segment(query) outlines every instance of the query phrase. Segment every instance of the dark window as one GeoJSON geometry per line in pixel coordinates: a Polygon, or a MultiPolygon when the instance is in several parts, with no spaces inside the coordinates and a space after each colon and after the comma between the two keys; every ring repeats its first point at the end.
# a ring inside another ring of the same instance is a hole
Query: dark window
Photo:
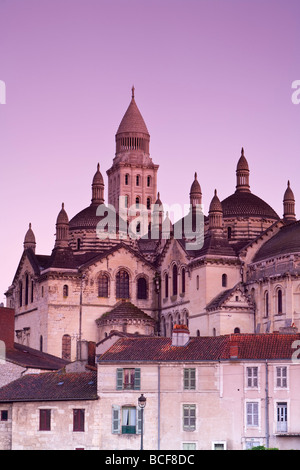
{"type": "Polygon", "coordinates": [[[147,176],[147,186],[150,187],[151,185],[151,176],[149,176],[151,175],[147,176]]]}
{"type": "Polygon", "coordinates": [[[136,175],[136,185],[139,186],[140,182],[140,176],[138,175],[136,175]]]}
{"type": "Polygon", "coordinates": [[[151,200],[149,196],[147,199],[147,209],[150,210],[151,208],[151,200]]]}
{"type": "Polygon", "coordinates": [[[169,282],[168,274],[166,272],[165,277],[165,298],[167,298],[169,294],[168,292],[169,282]]]}
{"type": "Polygon", "coordinates": [[[3,421],[7,421],[8,419],[8,411],[6,410],[1,410],[0,415],[0,420],[3,421]]]}
{"type": "Polygon", "coordinates": [[[98,296],[101,297],[108,297],[109,295],[109,279],[107,275],[105,274],[100,274],[99,278],[98,279],[98,296]]]}
{"type": "Polygon", "coordinates": [[[136,200],[136,206],[139,207],[140,201],[140,199],[137,195],[136,200]]]}
{"type": "Polygon", "coordinates": [[[35,282],[31,281],[31,303],[33,302],[34,296],[34,283],[35,282]]]}
{"type": "Polygon", "coordinates": [[[231,227],[227,227],[227,231],[228,239],[231,239],[232,235],[232,228],[231,227]]]}
{"type": "Polygon", "coordinates": [[[74,409],[73,412],[73,431],[76,432],[83,432],[84,430],[85,411],[84,409],[74,409]]]}
{"type": "Polygon", "coordinates": [[[43,351],[43,337],[44,336],[40,335],[40,351],[43,351]]]}
{"type": "Polygon", "coordinates": [[[64,297],[68,297],[68,285],[64,285],[63,288],[63,295],[64,297]]]}
{"type": "Polygon", "coordinates": [[[29,291],[29,279],[28,274],[26,274],[25,281],[25,305],[28,305],[29,291]]]}
{"type": "Polygon", "coordinates": [[[277,292],[277,311],[278,309],[277,313],[280,314],[282,313],[282,291],[280,288],[277,292]]]}
{"type": "Polygon", "coordinates": [[[123,299],[129,298],[129,277],[128,273],[124,270],[120,270],[117,274],[116,279],[116,297],[119,298],[125,298],[123,299]]]}
{"type": "Polygon", "coordinates": [[[81,245],[81,241],[79,237],[77,240],[77,250],[80,250],[81,245]]]}
{"type": "Polygon", "coordinates": [[[268,317],[269,313],[269,295],[267,291],[265,294],[265,316],[268,317]]]}
{"type": "Polygon", "coordinates": [[[227,276],[226,274],[222,274],[222,287],[227,287],[227,276]]]}
{"type": "Polygon", "coordinates": [[[128,185],[129,183],[129,174],[125,174],[125,185],[128,185]]]}
{"type": "Polygon", "coordinates": [[[21,308],[22,304],[23,290],[23,285],[21,280],[19,283],[19,305],[21,308]]]}
{"type": "Polygon", "coordinates": [[[235,334],[239,334],[240,333],[240,329],[241,328],[238,327],[234,328],[234,332],[235,334]]]}
{"type": "Polygon", "coordinates": [[[47,431],[51,430],[51,410],[49,409],[41,409],[40,412],[40,423],[39,430],[42,431],[47,431]]]}
{"type": "Polygon", "coordinates": [[[147,282],[145,278],[142,277],[138,279],[137,286],[137,298],[140,299],[147,299],[147,282]]]}
{"type": "Polygon", "coordinates": [[[175,264],[173,267],[173,295],[177,295],[178,289],[178,278],[177,280],[178,272],[177,267],[175,264]]]}
{"type": "Polygon", "coordinates": [[[183,268],[182,271],[182,293],[185,293],[185,268],[183,268]]]}

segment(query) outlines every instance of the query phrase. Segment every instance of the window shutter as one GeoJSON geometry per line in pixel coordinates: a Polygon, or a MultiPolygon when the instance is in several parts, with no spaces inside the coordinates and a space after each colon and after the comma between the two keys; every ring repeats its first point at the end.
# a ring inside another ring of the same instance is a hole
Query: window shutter
{"type": "Polygon", "coordinates": [[[123,370],[122,368],[118,368],[117,370],[116,377],[116,389],[118,390],[122,390],[123,388],[123,370]]]}
{"type": "Polygon", "coordinates": [[[113,405],[112,408],[112,433],[115,434],[120,434],[120,406],[116,405],[113,405]]]}
{"type": "MultiPolygon", "coordinates": [[[[137,434],[141,434],[142,424],[142,410],[139,408],[137,408],[137,416],[136,414],[137,418],[136,429],[137,430],[136,432],[137,434]]],[[[143,431],[144,433],[144,428],[143,431]]],[[[144,425],[144,422],[143,423],[144,425]]]]}
{"type": "Polygon", "coordinates": [[[188,369],[184,369],[184,390],[190,389],[189,388],[189,371],[188,369]]]}
{"type": "Polygon", "coordinates": [[[140,390],[141,382],[141,369],[139,368],[135,368],[134,383],[134,390],[140,390]]]}

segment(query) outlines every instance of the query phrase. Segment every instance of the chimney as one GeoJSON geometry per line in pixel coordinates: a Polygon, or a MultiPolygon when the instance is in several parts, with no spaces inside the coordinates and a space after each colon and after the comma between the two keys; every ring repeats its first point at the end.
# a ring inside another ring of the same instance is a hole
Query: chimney
{"type": "Polygon", "coordinates": [[[230,346],[230,359],[238,359],[238,343],[231,343],[230,346]]]}
{"type": "Polygon", "coordinates": [[[6,349],[10,349],[14,347],[14,309],[9,308],[5,307],[0,307],[0,341],[2,341],[5,345],[6,349]]]}
{"type": "Polygon", "coordinates": [[[190,337],[190,333],[188,327],[185,325],[181,325],[175,324],[173,329],[172,336],[172,346],[180,346],[178,347],[186,346],[189,341],[190,337]]]}

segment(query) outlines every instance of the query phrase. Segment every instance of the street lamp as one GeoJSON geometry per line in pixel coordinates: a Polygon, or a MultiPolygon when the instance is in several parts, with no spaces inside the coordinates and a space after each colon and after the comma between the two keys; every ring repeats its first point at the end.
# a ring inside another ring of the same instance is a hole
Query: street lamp
{"type": "Polygon", "coordinates": [[[140,449],[143,450],[143,417],[144,409],[146,405],[146,399],[142,393],[138,400],[138,404],[141,410],[141,445],[140,449]]]}

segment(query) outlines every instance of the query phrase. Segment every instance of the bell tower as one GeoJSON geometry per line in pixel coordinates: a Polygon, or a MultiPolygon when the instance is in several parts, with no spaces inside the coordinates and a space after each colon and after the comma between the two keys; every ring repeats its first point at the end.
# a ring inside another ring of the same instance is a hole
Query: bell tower
{"type": "Polygon", "coordinates": [[[159,166],[154,164],[150,156],[149,143],[150,145],[150,136],[143,118],[137,106],[135,99],[135,90],[132,86],[132,94],[130,103],[121,121],[115,137],[116,145],[116,151],[111,168],[107,170],[108,180],[108,203],[114,206],[118,213],[120,208],[119,204],[121,195],[123,196],[124,206],[128,208],[134,205],[138,209],[142,205],[148,209],[150,215],[151,205],[155,204],[157,193],[157,173],[159,166]]]}

